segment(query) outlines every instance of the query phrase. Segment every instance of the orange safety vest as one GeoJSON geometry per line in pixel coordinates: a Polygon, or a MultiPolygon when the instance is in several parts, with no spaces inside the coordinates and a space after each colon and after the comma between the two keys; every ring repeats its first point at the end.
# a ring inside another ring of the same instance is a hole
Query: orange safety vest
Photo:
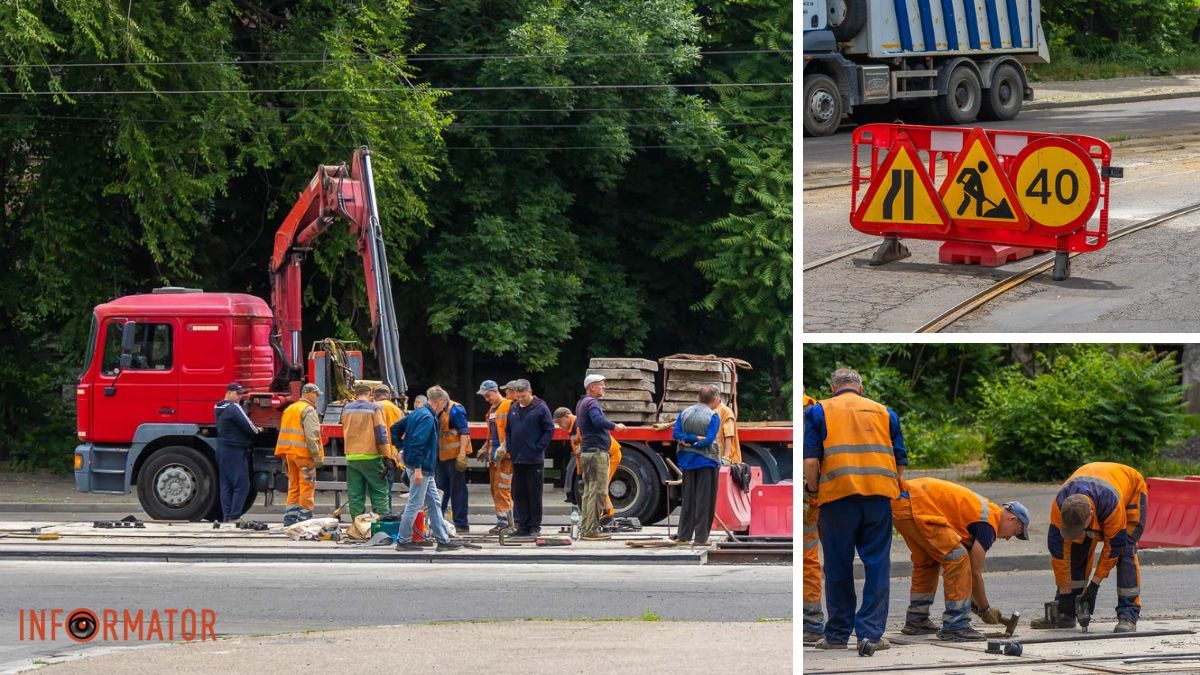
{"type": "Polygon", "coordinates": [[[1001,515],[1001,507],[963,486],[935,478],[918,478],[905,481],[913,516],[922,532],[926,529],[922,525],[944,525],[952,529],[963,542],[970,542],[973,538],[967,528],[973,523],[987,522],[998,535],[1001,515]]]}
{"type": "Polygon", "coordinates": [[[386,399],[378,402],[382,408],[385,421],[385,433],[388,439],[387,448],[387,456],[399,464],[403,464],[399,453],[391,442],[391,427],[406,415],[395,403],[386,399]]]}
{"type": "Polygon", "coordinates": [[[821,462],[817,504],[824,504],[853,495],[878,496],[894,499],[899,496],[898,474],[890,432],[890,420],[887,407],[849,391],[820,402],[826,423],[826,437],[824,441],[824,457],[821,462]]]}
{"type": "Polygon", "coordinates": [[[274,455],[282,457],[287,456],[311,458],[311,454],[306,443],[302,420],[302,416],[306,409],[312,407],[308,401],[301,399],[285,409],[281,419],[278,437],[274,455]]]}
{"type": "Polygon", "coordinates": [[[802,392],[802,405],[804,409],[806,409],[817,402],[814,398],[808,395],[804,392],[802,392]]]}
{"type": "Polygon", "coordinates": [[[462,405],[450,400],[439,420],[439,461],[454,459],[458,456],[460,444],[460,436],[458,430],[450,426],[450,412],[453,407],[462,405]]]}

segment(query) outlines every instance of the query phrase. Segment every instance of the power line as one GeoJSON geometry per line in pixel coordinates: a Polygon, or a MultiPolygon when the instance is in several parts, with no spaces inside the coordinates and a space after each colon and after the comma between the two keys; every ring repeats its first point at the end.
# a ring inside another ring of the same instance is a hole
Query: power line
{"type": "MultiPolygon", "coordinates": [[[[200,90],[99,90],[0,92],[0,97],[51,96],[79,96],[190,95],[262,94],[273,93],[373,93],[402,91],[402,87],[344,89],[338,88],[284,89],[222,89],[200,90]]],[[[434,92],[476,91],[528,91],[551,90],[612,90],[670,88],[720,88],[793,86],[792,82],[762,82],[758,83],[633,84],[591,85],[554,85],[423,87],[419,91],[434,92]]]]}
{"type": "MultiPolygon", "coordinates": [[[[242,66],[253,65],[282,65],[392,62],[402,59],[407,62],[453,61],[471,60],[524,59],[616,58],[645,57],[664,57],[686,55],[673,52],[586,52],[562,54],[413,54],[385,55],[362,58],[277,59],[170,61],[106,62],[81,62],[26,64],[0,64],[0,69],[33,68],[147,67],[170,66],[170,67],[224,65],[242,66]]],[[[703,50],[695,53],[701,56],[793,53],[792,50],[703,50]]],[[[314,55],[320,52],[238,52],[260,54],[276,53],[292,55],[314,55]]]]}
{"type": "MultiPolygon", "coordinates": [[[[494,114],[513,113],[517,114],[532,113],[560,113],[673,111],[680,110],[680,106],[645,107],[607,107],[585,108],[454,108],[440,109],[435,112],[456,113],[483,113],[494,114]]],[[[348,107],[298,106],[272,106],[266,108],[271,111],[316,112],[379,112],[394,111],[395,107],[380,107],[364,106],[348,107]]],[[[793,104],[770,104],[768,105],[741,105],[737,109],[793,109],[793,104]]],[[[185,110],[209,112],[221,112],[235,109],[231,108],[214,109],[208,106],[195,105],[189,106],[180,106],[185,110]]],[[[710,105],[719,107],[719,102],[709,101],[710,105]]]]}

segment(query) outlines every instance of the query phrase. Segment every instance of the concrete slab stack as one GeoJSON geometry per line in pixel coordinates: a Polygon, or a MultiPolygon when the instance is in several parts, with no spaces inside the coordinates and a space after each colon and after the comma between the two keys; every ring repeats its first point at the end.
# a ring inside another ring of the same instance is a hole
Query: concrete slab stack
{"type": "Polygon", "coordinates": [[[598,374],[606,377],[606,392],[601,404],[605,414],[610,420],[627,424],[641,424],[654,423],[656,408],[655,402],[657,362],[640,358],[594,358],[590,360],[587,374],[598,374]]]}
{"type": "Polygon", "coordinates": [[[699,390],[705,384],[716,385],[727,401],[733,390],[733,365],[717,359],[676,359],[668,358],[663,360],[663,370],[665,374],[664,393],[657,422],[674,422],[679,412],[696,403],[699,390]]]}

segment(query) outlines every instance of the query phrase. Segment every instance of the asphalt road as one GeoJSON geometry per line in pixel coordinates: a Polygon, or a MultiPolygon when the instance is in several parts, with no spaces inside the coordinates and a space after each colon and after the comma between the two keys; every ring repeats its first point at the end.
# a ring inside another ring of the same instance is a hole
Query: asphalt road
{"type": "MultiPolygon", "coordinates": [[[[209,608],[217,611],[217,634],[254,634],[451,620],[547,618],[632,618],[651,612],[664,619],[739,622],[792,617],[792,567],[708,566],[435,565],[431,566],[360,564],[335,565],[64,563],[0,562],[0,673],[31,658],[80,649],[65,636],[55,643],[19,641],[19,609],[126,609],[209,608]]],[[[89,646],[103,648],[98,640],[89,646]]]]}
{"type": "MultiPolygon", "coordinates": [[[[1015,120],[1004,122],[978,122],[968,126],[979,126],[987,128],[1082,134],[1104,138],[1119,137],[1165,136],[1200,132],[1200,98],[1182,98],[1180,99],[1022,112],[1015,120]]],[[[821,138],[804,138],[802,159],[805,175],[843,170],[849,175],[851,126],[847,125],[833,136],[821,138]]]]}

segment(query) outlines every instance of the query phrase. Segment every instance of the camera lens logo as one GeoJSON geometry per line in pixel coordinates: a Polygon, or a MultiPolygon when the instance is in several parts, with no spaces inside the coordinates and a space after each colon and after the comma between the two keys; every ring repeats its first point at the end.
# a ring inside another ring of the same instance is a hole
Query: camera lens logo
{"type": "Polygon", "coordinates": [[[95,636],[97,629],[97,619],[94,613],[87,609],[76,609],[69,614],[67,621],[67,627],[72,640],[81,643],[91,641],[95,636]]]}

